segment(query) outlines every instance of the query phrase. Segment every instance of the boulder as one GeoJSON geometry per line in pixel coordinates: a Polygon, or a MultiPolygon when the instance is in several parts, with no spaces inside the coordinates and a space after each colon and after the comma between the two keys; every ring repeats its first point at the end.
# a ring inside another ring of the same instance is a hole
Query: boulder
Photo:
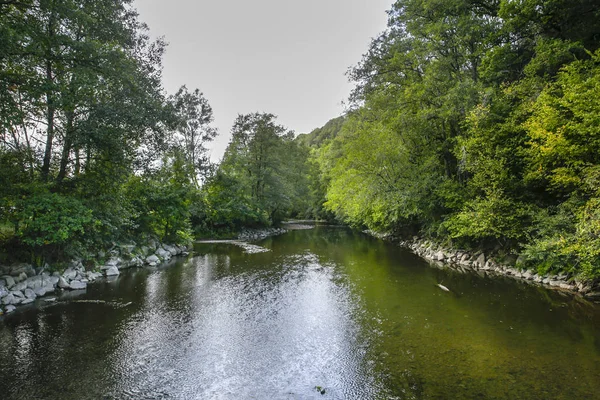
{"type": "Polygon", "coordinates": [[[576,288],[575,286],[568,283],[563,282],[559,284],[559,286],[560,288],[566,290],[575,290],[576,288]]]}
{"type": "Polygon", "coordinates": [[[33,290],[36,295],[36,296],[40,297],[44,296],[47,292],[47,288],[45,287],[40,287],[33,289],[33,290]]]}
{"type": "Polygon", "coordinates": [[[29,304],[34,302],[36,300],[33,298],[28,298],[24,299],[21,303],[21,305],[24,305],[29,304]]]}
{"type": "Polygon", "coordinates": [[[16,284],[16,283],[13,277],[11,276],[7,275],[2,277],[4,280],[6,284],[6,287],[10,289],[10,288],[16,284]]]}
{"type": "Polygon", "coordinates": [[[65,278],[68,280],[70,280],[75,279],[75,278],[77,275],[77,271],[76,271],[72,268],[68,268],[68,269],[64,271],[63,276],[65,278]]]}
{"type": "Polygon", "coordinates": [[[93,281],[103,276],[102,273],[96,272],[89,272],[88,275],[88,279],[91,281],[93,281]]]}
{"type": "Polygon", "coordinates": [[[153,266],[157,265],[160,261],[160,259],[155,255],[150,255],[152,256],[147,257],[145,261],[150,265],[153,266]]]}
{"type": "Polygon", "coordinates": [[[59,277],[58,286],[59,287],[63,289],[71,288],[68,282],[63,276],[59,277]]]}
{"type": "Polygon", "coordinates": [[[13,291],[9,292],[16,298],[23,299],[25,298],[25,295],[20,291],[11,290],[13,291]]]}
{"type": "Polygon", "coordinates": [[[476,265],[481,268],[485,266],[486,262],[486,258],[484,253],[482,253],[477,257],[475,266],[476,265]]]}
{"type": "Polygon", "coordinates": [[[136,256],[130,262],[130,266],[137,267],[142,267],[144,264],[144,262],[140,257],[136,256]]]}
{"type": "Polygon", "coordinates": [[[111,266],[110,268],[105,271],[107,277],[108,276],[115,276],[120,274],[119,269],[115,266],[111,266]]]}
{"type": "Polygon", "coordinates": [[[439,251],[434,255],[433,259],[439,261],[443,261],[445,259],[445,255],[444,255],[443,251],[439,251]]]}
{"type": "Polygon", "coordinates": [[[9,293],[8,289],[4,286],[0,286],[0,298],[1,298],[9,294],[9,293]]]}
{"type": "Polygon", "coordinates": [[[25,288],[24,294],[27,299],[35,299],[36,297],[36,295],[32,289],[27,288],[26,290],[25,288]]]}
{"type": "Polygon", "coordinates": [[[69,284],[70,289],[75,290],[87,289],[87,284],[84,282],[78,280],[74,280],[69,284]]]}
{"type": "Polygon", "coordinates": [[[111,267],[116,267],[120,266],[123,262],[122,258],[116,257],[108,260],[105,264],[106,266],[111,267]]]}
{"type": "Polygon", "coordinates": [[[167,251],[173,256],[175,256],[180,253],[180,252],[177,247],[169,245],[163,245],[163,249],[167,251]]]}
{"type": "Polygon", "coordinates": [[[13,286],[12,290],[24,291],[28,286],[26,281],[22,281],[13,286]]]}
{"type": "Polygon", "coordinates": [[[43,286],[42,277],[40,276],[35,276],[28,278],[25,282],[27,283],[27,287],[34,290],[43,286]]]}
{"type": "Polygon", "coordinates": [[[56,286],[58,283],[60,278],[56,276],[50,276],[43,280],[46,287],[49,283],[49,285],[56,286]]]}
{"type": "Polygon", "coordinates": [[[17,308],[13,305],[7,305],[5,308],[5,313],[11,313],[15,311],[16,309],[17,308]]]}
{"type": "Polygon", "coordinates": [[[158,257],[166,261],[173,257],[172,256],[171,253],[162,248],[160,248],[156,250],[155,254],[159,256],[158,257]]]}
{"type": "Polygon", "coordinates": [[[13,294],[8,294],[2,298],[2,304],[4,305],[8,305],[15,304],[15,298],[13,294]]]}

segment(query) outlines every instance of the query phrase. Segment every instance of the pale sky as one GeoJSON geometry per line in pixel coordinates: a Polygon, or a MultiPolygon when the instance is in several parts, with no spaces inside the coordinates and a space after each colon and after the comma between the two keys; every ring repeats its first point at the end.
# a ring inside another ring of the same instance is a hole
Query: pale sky
{"type": "Polygon", "coordinates": [[[134,4],[140,14],[140,20],[147,23],[152,37],[164,36],[169,45],[164,60],[163,84],[168,93],[173,94],[184,83],[191,91],[196,88],[202,91],[212,107],[219,135],[211,146],[211,157],[214,162],[220,159],[230,139],[230,130],[236,115],[254,112],[269,112],[278,116],[278,123],[298,133],[305,133],[323,125],[330,119],[342,115],[343,109],[342,102],[346,100],[352,88],[345,75],[346,70],[360,61],[372,38],[385,29],[387,20],[386,10],[390,8],[393,0],[203,0],[136,0],[134,4]]]}

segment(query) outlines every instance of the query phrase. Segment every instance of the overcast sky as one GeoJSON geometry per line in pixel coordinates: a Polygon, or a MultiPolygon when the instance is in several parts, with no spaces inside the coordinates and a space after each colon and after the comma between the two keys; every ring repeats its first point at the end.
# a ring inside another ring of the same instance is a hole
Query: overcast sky
{"type": "Polygon", "coordinates": [[[164,36],[169,45],[164,60],[163,86],[172,95],[183,83],[191,90],[199,88],[212,106],[219,135],[211,146],[213,162],[220,159],[230,138],[230,129],[237,115],[253,112],[269,112],[278,116],[278,122],[297,133],[305,133],[323,125],[330,119],[340,115],[343,111],[342,101],[346,100],[352,87],[345,74],[348,68],[358,62],[367,49],[371,39],[386,28],[387,17],[386,10],[390,8],[393,0],[168,0],[136,0],[135,5],[140,14],[140,19],[149,25],[152,37],[164,36]]]}

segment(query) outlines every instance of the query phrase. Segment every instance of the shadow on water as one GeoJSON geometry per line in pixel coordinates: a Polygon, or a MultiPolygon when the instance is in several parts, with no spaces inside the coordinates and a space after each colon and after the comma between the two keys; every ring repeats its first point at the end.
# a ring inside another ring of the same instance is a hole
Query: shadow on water
{"type": "Polygon", "coordinates": [[[258,242],[269,252],[248,254],[241,247],[223,243],[196,244],[194,256],[159,268],[127,271],[116,281],[95,284],[73,298],[60,298],[57,304],[22,309],[0,323],[0,391],[3,399],[46,398],[77,399],[115,398],[226,399],[578,399],[598,398],[600,387],[600,308],[578,299],[501,278],[492,278],[429,267],[427,263],[402,248],[338,227],[318,227],[311,230],[294,231],[258,242]],[[447,293],[436,286],[440,282],[451,290],[447,293]]]}

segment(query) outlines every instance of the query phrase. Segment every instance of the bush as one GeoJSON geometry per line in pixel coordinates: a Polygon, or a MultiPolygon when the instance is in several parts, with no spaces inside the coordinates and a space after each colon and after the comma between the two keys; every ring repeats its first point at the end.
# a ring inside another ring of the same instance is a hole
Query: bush
{"type": "Polygon", "coordinates": [[[44,193],[31,196],[21,201],[16,214],[16,235],[25,246],[30,250],[32,255],[36,255],[38,263],[74,256],[84,250],[85,236],[93,231],[95,223],[92,210],[87,207],[78,199],[54,193],[44,193]]]}

